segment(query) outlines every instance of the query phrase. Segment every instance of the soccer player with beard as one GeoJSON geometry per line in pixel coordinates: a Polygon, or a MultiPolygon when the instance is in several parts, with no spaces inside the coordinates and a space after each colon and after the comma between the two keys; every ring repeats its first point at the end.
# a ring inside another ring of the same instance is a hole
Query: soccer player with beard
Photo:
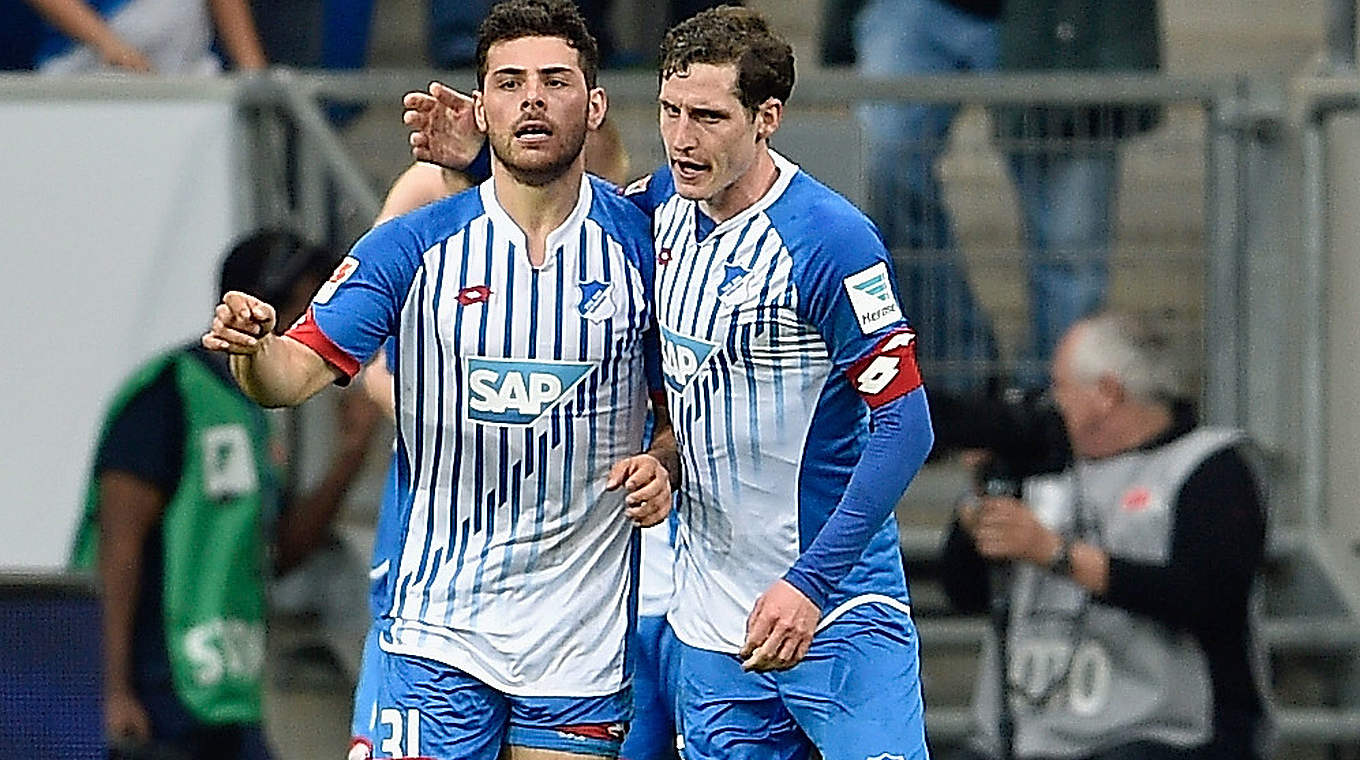
{"type": "MultiPolygon", "coordinates": [[[[856,208],[770,148],[795,80],[792,51],[754,11],[724,6],[698,15],[669,31],[662,47],[658,119],[669,166],[627,188],[628,195],[653,215],[657,306],[669,403],[685,474],[676,507],[679,517],[675,596],[668,617],[680,642],[679,715],[686,759],[807,758],[814,747],[828,760],[927,758],[917,650],[893,507],[924,460],[933,440],[924,389],[915,363],[914,338],[897,300],[890,258],[874,226],[856,208]]],[[[437,95],[407,99],[414,156],[456,166],[469,163],[468,142],[447,115],[450,106],[437,95]]]]}
{"type": "Polygon", "coordinates": [[[614,757],[630,712],[626,650],[636,597],[637,539],[632,523],[655,525],[669,510],[671,473],[679,470],[663,405],[652,406],[660,422],[650,450],[640,455],[650,392],[660,388],[651,300],[653,269],[647,218],[583,169],[582,145],[605,116],[606,96],[595,84],[597,48],[568,0],[509,0],[493,9],[480,31],[475,121],[492,146],[492,178],[476,188],[382,224],[359,241],[301,321],[283,337],[269,338],[273,308],[243,293],[226,295],[203,345],[231,353],[233,371],[246,393],[267,406],[297,404],[333,381],[347,381],[390,335],[394,339],[400,541],[392,545],[376,735],[355,746],[350,756],[494,759],[508,746],[510,758],[614,757]]]}

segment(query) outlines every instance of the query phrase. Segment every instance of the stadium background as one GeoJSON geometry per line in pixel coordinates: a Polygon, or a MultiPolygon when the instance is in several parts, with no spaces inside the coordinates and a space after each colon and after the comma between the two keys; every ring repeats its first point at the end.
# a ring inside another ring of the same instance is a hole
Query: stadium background
{"type": "MultiPolygon", "coordinates": [[[[1160,77],[1077,81],[994,77],[867,84],[818,64],[820,2],[755,0],[795,44],[801,80],[776,147],[854,199],[863,197],[862,157],[850,99],[868,92],[960,101],[965,107],[941,168],[972,281],[1000,330],[1004,355],[1013,356],[1026,313],[1012,187],[990,133],[986,106],[1015,99],[1092,98],[1120,89],[1168,106],[1162,127],[1127,144],[1122,168],[1112,302],[1165,319],[1196,357],[1202,398],[1212,420],[1247,426],[1270,456],[1274,522],[1267,631],[1285,738],[1280,758],[1355,758],[1360,744],[1360,508],[1360,383],[1359,322],[1360,84],[1354,69],[1354,35],[1336,34],[1354,3],[1163,0],[1164,70],[1160,77]]],[[[0,76],[0,235],[0,312],[10,327],[0,417],[5,423],[0,471],[0,568],[27,573],[51,571],[63,562],[100,409],[118,379],[144,354],[195,334],[203,327],[216,259],[232,237],[262,223],[287,221],[343,247],[366,227],[380,193],[407,161],[397,98],[424,83],[422,3],[378,0],[366,75],[316,77],[306,73],[275,73],[262,80],[58,80],[19,75],[0,76]],[[372,105],[337,129],[315,105],[322,93],[372,105]]],[[[372,457],[373,469],[350,497],[335,550],[318,559],[314,571],[279,588],[271,660],[270,729],[283,758],[335,757],[344,746],[348,688],[364,618],[362,571],[384,457],[372,457]]],[[[925,652],[924,676],[933,738],[944,743],[961,730],[981,621],[947,616],[931,577],[933,548],[966,474],[946,462],[922,474],[899,508],[925,652]]],[[[635,173],[653,168],[660,156],[653,115],[654,76],[641,70],[604,76],[635,173]]],[[[660,30],[643,3],[618,2],[615,20],[622,44],[648,50],[660,30]]],[[[300,416],[302,438],[325,438],[329,416],[313,408],[300,416]]],[[[299,453],[304,481],[321,470],[325,451],[304,445],[299,453]]]]}

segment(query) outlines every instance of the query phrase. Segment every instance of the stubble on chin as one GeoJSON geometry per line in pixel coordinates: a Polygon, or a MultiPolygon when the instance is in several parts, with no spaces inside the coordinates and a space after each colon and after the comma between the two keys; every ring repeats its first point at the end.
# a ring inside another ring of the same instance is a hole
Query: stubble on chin
{"type": "Polygon", "coordinates": [[[518,182],[533,187],[540,187],[548,184],[563,176],[570,168],[583,151],[587,131],[583,128],[576,139],[550,160],[544,161],[521,161],[515,154],[513,147],[513,135],[489,141],[493,154],[518,182]]]}

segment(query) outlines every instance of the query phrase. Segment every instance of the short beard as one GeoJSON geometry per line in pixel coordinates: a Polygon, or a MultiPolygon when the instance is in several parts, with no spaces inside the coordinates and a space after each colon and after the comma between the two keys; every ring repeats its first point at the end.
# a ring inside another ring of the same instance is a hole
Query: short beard
{"type": "Polygon", "coordinates": [[[509,141],[513,141],[513,133],[503,144],[496,140],[489,140],[490,147],[495,156],[517,182],[532,187],[543,187],[563,176],[582,154],[588,130],[582,129],[574,142],[561,154],[557,160],[545,166],[530,168],[514,164],[510,157],[509,141]]]}

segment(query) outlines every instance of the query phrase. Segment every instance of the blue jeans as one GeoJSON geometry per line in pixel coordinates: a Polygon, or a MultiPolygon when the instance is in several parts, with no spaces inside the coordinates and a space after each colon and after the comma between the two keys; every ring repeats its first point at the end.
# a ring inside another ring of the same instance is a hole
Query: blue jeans
{"type": "MultiPolygon", "coordinates": [[[[868,210],[895,256],[905,311],[918,330],[918,356],[930,367],[945,371],[929,378],[928,385],[954,391],[974,389],[982,384],[998,354],[989,318],[979,309],[958,254],[955,234],[937,174],[937,162],[947,148],[948,133],[959,108],[956,104],[876,102],[859,105],[857,111],[867,146],[868,210]]],[[[870,76],[915,75],[969,71],[991,71],[997,67],[997,23],[968,14],[938,0],[871,0],[856,20],[855,34],[859,73],[870,76]]]]}
{"type": "Polygon", "coordinates": [[[474,66],[478,27],[493,5],[493,0],[430,0],[428,7],[429,19],[427,43],[427,52],[430,63],[436,67],[447,69],[474,66]]]}
{"type": "Polygon", "coordinates": [[[1097,311],[1104,303],[1108,285],[1109,253],[1114,221],[1119,168],[1116,143],[1112,140],[1081,141],[1055,150],[1012,153],[1009,158],[1018,198],[1028,274],[1031,321],[1028,360],[1016,379],[1022,387],[1043,388],[1048,382],[1048,365],[1059,339],[1074,322],[1097,311]]]}

